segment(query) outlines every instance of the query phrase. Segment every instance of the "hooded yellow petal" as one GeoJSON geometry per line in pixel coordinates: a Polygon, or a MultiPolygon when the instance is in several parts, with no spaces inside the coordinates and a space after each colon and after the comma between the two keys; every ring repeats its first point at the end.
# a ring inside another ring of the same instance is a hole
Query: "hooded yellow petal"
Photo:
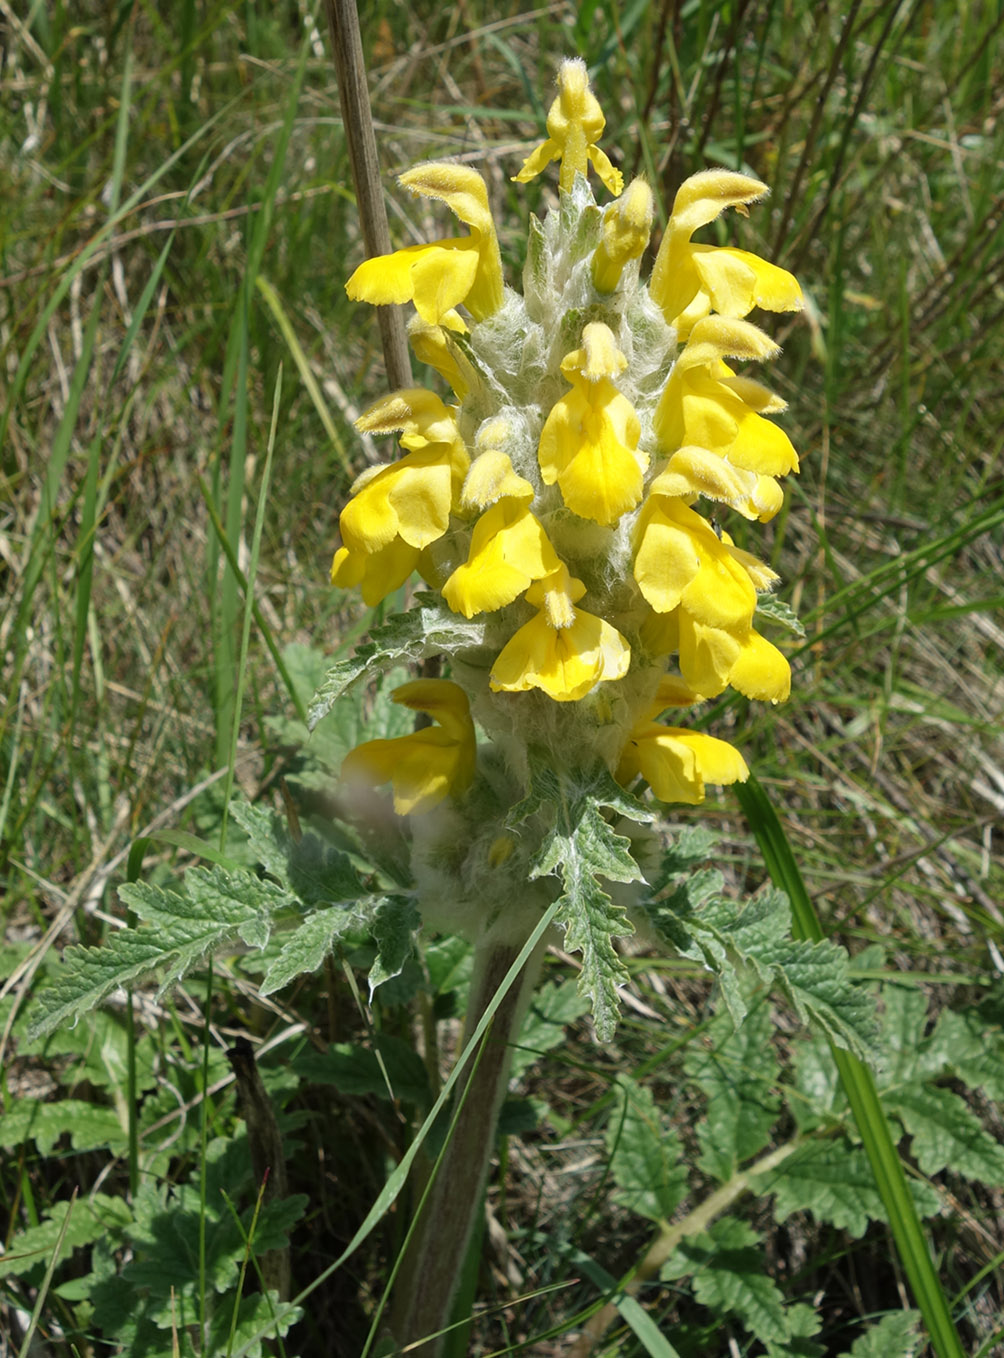
{"type": "Polygon", "coordinates": [[[386,547],[397,537],[416,549],[422,549],[443,535],[448,527],[456,474],[454,449],[448,444],[433,444],[408,454],[396,463],[383,468],[366,482],[346,505],[340,517],[340,528],[345,545],[355,552],[373,552],[386,547]]]}
{"type": "Polygon", "coordinates": [[[520,172],[513,177],[515,182],[526,183],[541,172],[551,160],[561,159],[559,182],[562,191],[571,192],[576,173],[586,176],[588,163],[592,162],[603,183],[615,195],[620,193],[623,186],[622,177],[596,143],[606,123],[599,104],[591,92],[585,63],[579,59],[565,60],[559,69],[557,80],[559,93],[550,108],[547,118],[548,137],[526,160],[520,172]]]}
{"type": "Polygon", "coordinates": [[[490,683],[493,691],[525,691],[536,687],[556,701],[575,701],[583,697],[598,683],[622,678],[627,672],[630,661],[630,647],[618,631],[603,619],[577,609],[571,626],[552,628],[543,612],[519,629],[499,655],[492,669],[490,683]]]}
{"type": "Polygon", "coordinates": [[[440,724],[398,738],[368,741],[350,751],[343,762],[340,776],[343,782],[374,786],[392,782],[395,810],[399,815],[425,813],[451,794],[461,795],[472,782],[476,764],[475,732],[465,692],[449,680],[416,680],[393,691],[393,701],[430,715],[440,724]]]}
{"type": "Polygon", "coordinates": [[[740,753],[728,743],[692,730],[667,727],[654,723],[629,739],[618,770],[618,778],[625,783],[640,772],[661,801],[697,804],[704,800],[706,783],[724,785],[748,779],[749,771],[740,753]]]}
{"type": "Polygon", "coordinates": [[[372,608],[401,586],[419,565],[420,551],[396,538],[387,546],[372,553],[354,552],[343,546],[335,554],[331,569],[331,583],[342,588],[360,588],[364,601],[372,608]]]}
{"type": "Polygon", "coordinates": [[[740,652],[730,672],[729,683],[746,697],[760,701],[768,701],[775,704],[785,700],[790,696],[791,676],[790,665],[781,652],[757,632],[752,630],[743,638],[740,652]]]}
{"type": "Polygon", "coordinates": [[[469,618],[482,611],[495,611],[514,601],[535,580],[541,579],[558,569],[560,563],[538,520],[531,514],[525,502],[513,500],[503,500],[489,509],[479,520],[472,536],[467,562],[456,569],[445,583],[442,592],[451,609],[469,618]]]}
{"type": "Polygon", "coordinates": [[[474,283],[478,267],[477,245],[472,237],[446,240],[428,245],[416,245],[367,260],[354,271],[345,285],[349,299],[365,301],[375,305],[399,304],[413,301],[421,318],[429,324],[438,324],[443,316],[466,299],[474,283]]]}
{"type": "Polygon", "coordinates": [[[693,246],[693,263],[713,309],[723,316],[740,318],[745,316],[755,307],[780,312],[800,310],[804,304],[800,286],[792,274],[750,252],[728,247],[693,246]]]}

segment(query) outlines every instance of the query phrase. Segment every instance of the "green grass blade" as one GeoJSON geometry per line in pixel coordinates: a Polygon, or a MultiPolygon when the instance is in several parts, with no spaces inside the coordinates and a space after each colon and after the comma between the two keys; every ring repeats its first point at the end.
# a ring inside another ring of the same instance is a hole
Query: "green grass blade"
{"type": "MultiPolygon", "coordinates": [[[[937,1358],[965,1358],[927,1243],[908,1188],[905,1175],[870,1069],[851,1053],[830,1047],[888,1216],[897,1249],[937,1358]]],[[[786,836],[767,794],[752,775],[746,784],[736,784],[737,795],[759,845],[772,882],[787,893],[792,909],[793,931],[798,938],[818,941],[825,937],[786,836]]]]}

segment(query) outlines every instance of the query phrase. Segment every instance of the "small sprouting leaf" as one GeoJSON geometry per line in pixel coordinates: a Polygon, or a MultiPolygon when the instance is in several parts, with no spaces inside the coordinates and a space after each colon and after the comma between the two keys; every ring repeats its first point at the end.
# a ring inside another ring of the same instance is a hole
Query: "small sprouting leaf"
{"type": "Polygon", "coordinates": [[[790,606],[775,596],[768,594],[761,594],[757,599],[756,622],[768,621],[779,626],[800,639],[805,639],[806,633],[802,624],[790,606]]]}
{"type": "MultiPolygon", "coordinates": [[[[775,1194],[774,1216],[781,1223],[795,1211],[808,1210],[819,1220],[826,1221],[856,1237],[860,1237],[871,1220],[887,1221],[887,1215],[876,1186],[874,1174],[864,1151],[839,1139],[810,1141],[785,1160],[779,1168],[757,1179],[761,1192],[775,1194]]],[[[939,1210],[939,1196],[924,1183],[912,1179],[908,1183],[920,1216],[931,1216],[939,1210]]]]}
{"type": "Polygon", "coordinates": [[[688,1182],[687,1167],[681,1162],[682,1146],[659,1112],[649,1089],[625,1075],[618,1075],[614,1085],[615,1104],[607,1124],[606,1139],[611,1174],[618,1187],[612,1199],[627,1209],[656,1222],[669,1221],[676,1207],[686,1194],[688,1182]]]}
{"type": "Polygon", "coordinates": [[[517,1041],[514,1045],[511,1068],[511,1078],[515,1079],[536,1062],[543,1054],[561,1044],[564,1039],[566,1027],[589,1009],[589,1001],[579,991],[574,981],[567,981],[560,984],[547,984],[537,990],[532,998],[517,1041]]]}
{"type": "Polygon", "coordinates": [[[698,1083],[707,1101],[707,1112],[696,1128],[702,1151],[699,1161],[701,1168],[724,1184],[743,1164],[766,1146],[779,1111],[780,1099],[776,1086],[779,1068],[771,1040],[773,1029],[769,1005],[763,998],[749,1009],[741,1027],[736,1030],[727,1014],[719,1014],[709,1025],[702,1042],[689,1045],[685,1064],[688,1075],[698,1083]]]}
{"type": "Polygon", "coordinates": [[[961,1098],[947,1088],[916,1084],[883,1094],[883,1102],[887,1108],[898,1116],[907,1132],[912,1136],[911,1150],[924,1174],[933,1175],[948,1167],[955,1173],[991,1186],[1004,1185],[1004,1146],[986,1131],[961,1098]]]}
{"type": "Polygon", "coordinates": [[[839,1358],[914,1358],[924,1342],[919,1332],[921,1316],[915,1309],[889,1313],[878,1322],[870,1326],[839,1358]]]}
{"type": "Polygon", "coordinates": [[[307,723],[312,730],[347,690],[356,684],[368,681],[399,665],[415,663],[428,656],[456,650],[461,642],[473,648],[483,645],[485,625],[483,621],[466,622],[451,611],[438,596],[422,592],[416,595],[413,607],[407,613],[394,615],[370,631],[370,639],[358,647],[353,657],[335,663],[327,672],[310,706],[307,723]]]}
{"type": "Polygon", "coordinates": [[[294,1068],[302,1078],[314,1083],[334,1085],[342,1094],[359,1096],[370,1094],[386,1099],[393,1097],[402,1101],[426,1106],[430,1100],[428,1074],[420,1057],[409,1043],[387,1034],[376,1034],[375,1049],[344,1043],[330,1045],[326,1052],[305,1051],[294,1059],[294,1068]]]}
{"type": "Polygon", "coordinates": [[[67,1135],[73,1150],[80,1152],[108,1146],[115,1154],[124,1151],[128,1144],[127,1132],[121,1117],[112,1107],[82,1100],[64,1098],[57,1101],[44,1103],[26,1099],[13,1102],[0,1120],[0,1146],[11,1150],[32,1139],[41,1155],[48,1156],[61,1138],[67,1135]]]}

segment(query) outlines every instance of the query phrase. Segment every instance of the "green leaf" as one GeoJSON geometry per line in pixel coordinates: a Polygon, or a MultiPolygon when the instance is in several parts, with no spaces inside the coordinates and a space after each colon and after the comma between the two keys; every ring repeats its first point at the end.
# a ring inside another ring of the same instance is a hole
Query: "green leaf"
{"type": "Polygon", "coordinates": [[[116,990],[157,976],[163,990],[207,956],[238,939],[262,947],[266,941],[272,913],[288,905],[288,893],[248,872],[228,873],[216,866],[191,868],[185,874],[185,895],[145,883],[125,884],[118,889],[121,897],[149,927],[123,929],[110,934],[104,946],[97,948],[72,947],[66,950],[56,980],[37,997],[30,1036],[39,1036],[66,1022],[73,1022],[116,990]]]}
{"type": "Polygon", "coordinates": [[[637,821],[650,821],[654,815],[615,783],[604,766],[588,772],[555,769],[544,759],[530,758],[530,791],[507,820],[512,829],[536,815],[548,817],[540,850],[531,869],[531,878],[559,875],[563,886],[556,922],[565,930],[565,948],[582,953],[583,963],[578,987],[591,1001],[595,1028],[600,1041],[611,1040],[619,1013],[617,990],[629,977],[613,945],[613,939],[634,933],[624,907],[614,902],[598,882],[600,876],[620,883],[644,880],[630,851],[630,840],[616,832],[602,814],[606,807],[637,821]]]}
{"type": "Polygon", "coordinates": [[[930,1038],[921,1042],[917,1051],[914,1073],[931,1075],[954,1074],[970,1088],[981,1092],[988,1098],[997,1102],[1004,1101],[1004,1036],[999,1023],[994,1023],[982,1008],[957,1011],[942,1009],[930,1038]]]}
{"type": "Polygon", "coordinates": [[[805,629],[789,605],[775,596],[768,594],[758,595],[756,610],[756,622],[772,622],[802,640],[806,637],[805,629]]]}
{"type": "Polygon", "coordinates": [[[127,1146],[127,1135],[121,1118],[114,1108],[86,1101],[64,1098],[54,1102],[42,1103],[25,1099],[14,1102],[0,1119],[0,1146],[10,1149],[21,1145],[27,1140],[33,1140],[42,1155],[50,1155],[62,1137],[67,1136],[74,1151],[92,1150],[101,1147],[108,1147],[119,1154],[127,1146]]]}
{"type": "Polygon", "coordinates": [[[611,1174],[618,1187],[612,1198],[615,1202],[631,1211],[656,1222],[667,1222],[687,1191],[688,1181],[687,1166],[681,1162],[682,1148],[679,1140],[660,1115],[648,1088],[622,1074],[617,1076],[614,1087],[615,1103],[606,1127],[606,1143],[611,1174]]]}
{"type": "Polygon", "coordinates": [[[696,1299],[719,1316],[733,1314],[763,1343],[787,1341],[790,1333],[782,1294],[764,1271],[764,1261],[759,1236],[749,1225],[734,1218],[725,1217],[714,1223],[708,1232],[682,1242],[661,1273],[664,1278],[680,1277],[689,1271],[693,1273],[692,1285],[696,1299]]]}
{"type": "Polygon", "coordinates": [[[301,924],[283,942],[279,952],[266,971],[260,986],[262,995],[269,995],[281,989],[297,977],[318,970],[326,958],[342,941],[355,938],[366,930],[366,926],[358,914],[343,906],[334,906],[326,909],[314,909],[301,924]]]}
{"type": "Polygon", "coordinates": [[[371,1001],[378,986],[399,975],[415,951],[415,938],[421,927],[422,920],[414,901],[409,897],[392,896],[380,901],[371,917],[371,931],[377,946],[377,955],[368,976],[371,1001]]]}
{"type": "Polygon", "coordinates": [[[913,1309],[886,1314],[878,1323],[869,1326],[868,1330],[853,1343],[851,1349],[840,1355],[839,1358],[914,1358],[921,1346],[919,1331],[920,1314],[913,1309]]]}
{"type": "Polygon", "coordinates": [[[308,725],[312,731],[343,694],[355,685],[368,681],[396,666],[414,664],[428,656],[445,652],[452,653],[463,644],[472,649],[484,644],[485,622],[467,622],[450,611],[438,596],[419,592],[407,613],[394,615],[385,622],[371,630],[369,640],[358,647],[353,657],[337,662],[329,669],[310,706],[308,717],[308,725]]]}
{"type": "Polygon", "coordinates": [[[358,1096],[373,1094],[384,1099],[395,1098],[425,1107],[430,1101],[428,1074],[421,1059],[409,1043],[387,1034],[376,1034],[374,1049],[347,1043],[331,1044],[325,1053],[304,1051],[293,1060],[294,1069],[305,1079],[314,1083],[334,1085],[342,1094],[358,1096]]]}
{"type": "MultiPolygon", "coordinates": [[[[871,1220],[888,1221],[888,1216],[867,1157],[862,1149],[851,1146],[841,1138],[810,1141],[789,1157],[780,1168],[757,1179],[761,1192],[775,1195],[774,1216],[781,1223],[796,1211],[807,1210],[820,1221],[826,1221],[856,1237],[861,1237],[871,1220]]],[[[934,1216],[941,1206],[937,1193],[922,1182],[910,1179],[909,1186],[915,1209],[923,1216],[934,1216]]]]}
{"type": "Polygon", "coordinates": [[[55,1203],[50,1212],[40,1224],[13,1236],[4,1250],[0,1271],[10,1276],[22,1276],[50,1260],[69,1212],[70,1216],[60,1256],[64,1260],[73,1249],[107,1237],[118,1238],[133,1215],[131,1208],[122,1198],[101,1194],[78,1198],[72,1205],[68,1202],[55,1203]]]}
{"type": "Polygon", "coordinates": [[[824,1358],[826,1351],[823,1346],[813,1341],[812,1336],[818,1333],[821,1327],[821,1320],[812,1306],[802,1303],[797,1303],[788,1307],[786,1311],[786,1320],[789,1330],[788,1339],[768,1343],[766,1347],[767,1358],[824,1358]]]}
{"type": "Polygon", "coordinates": [[[280,817],[270,809],[235,799],[230,806],[230,815],[248,835],[249,846],[267,872],[306,907],[352,902],[365,893],[365,888],[356,869],[347,856],[311,831],[295,841],[280,817]]]}
{"type": "Polygon", "coordinates": [[[697,1126],[697,1137],[702,1149],[699,1164],[706,1173],[724,1183],[731,1179],[741,1165],[767,1146],[781,1103],[776,1087],[779,1070],[772,1043],[773,1029],[769,1005],[762,999],[750,1008],[741,1027],[736,1030],[727,1014],[719,1014],[708,1026],[702,1042],[689,1045],[684,1065],[688,1074],[699,1085],[707,1101],[707,1112],[697,1126]]]}
{"type": "Polygon", "coordinates": [[[511,1078],[516,1079],[545,1053],[564,1042],[566,1028],[588,1010],[589,1002],[579,991],[574,981],[566,981],[559,984],[549,983],[538,989],[532,998],[520,1032],[518,1043],[514,1045],[511,1067],[511,1078]]]}
{"type": "Polygon", "coordinates": [[[911,1150],[924,1174],[933,1175],[945,1169],[991,1186],[1004,1185],[1004,1146],[985,1130],[976,1116],[958,1095],[945,1088],[927,1085],[913,1085],[884,1094],[884,1105],[897,1115],[912,1138],[911,1150]]]}

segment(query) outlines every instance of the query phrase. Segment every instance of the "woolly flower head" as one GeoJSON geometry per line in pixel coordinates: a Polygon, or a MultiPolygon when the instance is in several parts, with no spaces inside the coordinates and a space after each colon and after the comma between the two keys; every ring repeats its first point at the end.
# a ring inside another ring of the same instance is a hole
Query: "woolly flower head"
{"type": "Polygon", "coordinates": [[[353,778],[393,784],[397,809],[417,816],[451,797],[456,805],[479,797],[474,717],[517,789],[531,750],[567,769],[601,762],[622,784],[641,776],[663,801],[699,802],[706,787],[747,777],[740,753],[717,738],[659,720],[733,688],[751,698],[777,703],[790,691],[788,661],[755,627],[758,599],[776,583],[774,573],[715,526],[714,514],[767,522],[783,504],[779,478],[798,469],[796,451],[774,419],[785,403],[733,365],[774,359],[779,348],[748,316],[755,308],[786,312],[802,306],[798,282],[785,270],[738,249],[691,240],[729,207],[743,213],[766,193],[765,185],[743,174],[711,168],[680,186],[647,285],[640,268],[655,218],[652,189],[640,178],[627,185],[598,142],[605,123],[582,61],[563,63],[544,139],[514,178],[524,184],[558,162],[558,202],[541,221],[532,216],[521,293],[506,285],[486,183],[476,169],[443,161],[420,165],[400,177],[404,188],[446,205],[468,233],[367,260],[346,283],[349,297],[378,305],[413,303],[410,338],[417,356],[439,374],[453,398],[416,387],[381,399],[357,421],[363,431],[398,434],[402,455],[361,475],[343,512],[331,579],[376,605],[417,572],[425,582],[410,656],[440,654],[451,677],[399,690],[399,700],[432,715],[438,725],[394,741],[366,742],[346,762],[353,778]],[[597,203],[588,176],[594,172],[611,199],[597,203]]]}

